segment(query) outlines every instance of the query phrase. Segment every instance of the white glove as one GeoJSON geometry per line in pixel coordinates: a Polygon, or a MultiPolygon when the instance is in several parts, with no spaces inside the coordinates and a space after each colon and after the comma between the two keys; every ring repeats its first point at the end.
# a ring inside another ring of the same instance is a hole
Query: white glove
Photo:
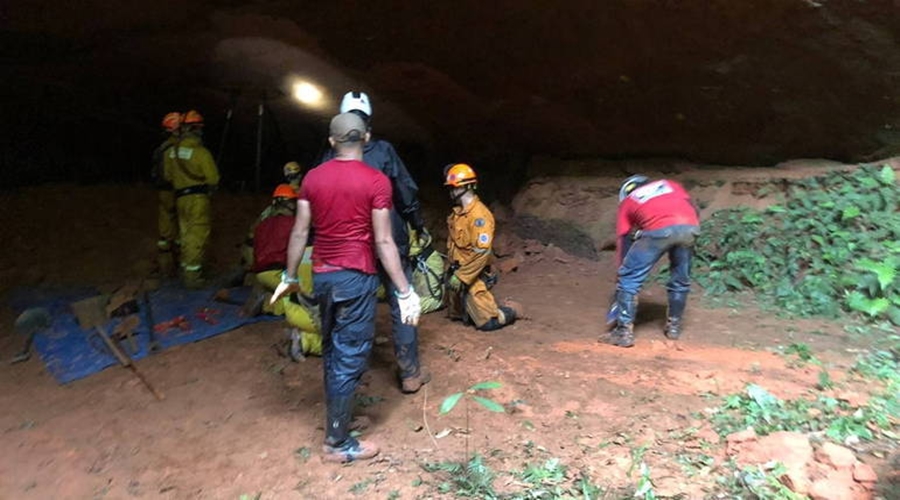
{"type": "Polygon", "coordinates": [[[278,301],[289,294],[299,290],[299,278],[288,278],[285,272],[282,272],[281,277],[281,282],[276,288],[270,299],[270,305],[274,305],[278,301]]]}
{"type": "Polygon", "coordinates": [[[414,326],[418,325],[418,321],[421,314],[421,307],[420,298],[416,293],[410,284],[408,292],[404,295],[399,293],[396,293],[402,321],[405,324],[414,326]]]}

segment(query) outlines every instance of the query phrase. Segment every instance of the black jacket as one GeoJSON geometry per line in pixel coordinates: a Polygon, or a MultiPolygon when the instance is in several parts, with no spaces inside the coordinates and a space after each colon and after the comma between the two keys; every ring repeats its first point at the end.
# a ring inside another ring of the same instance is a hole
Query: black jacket
{"type": "MultiPolygon", "coordinates": [[[[400,255],[406,257],[409,253],[409,237],[406,224],[408,223],[418,231],[424,227],[424,221],[421,216],[420,205],[417,195],[418,187],[391,144],[386,141],[373,139],[364,146],[364,152],[363,161],[383,173],[390,179],[393,192],[393,207],[391,211],[391,219],[393,236],[400,255]]],[[[329,149],[324,153],[321,164],[335,157],[333,149],[329,149]]]]}

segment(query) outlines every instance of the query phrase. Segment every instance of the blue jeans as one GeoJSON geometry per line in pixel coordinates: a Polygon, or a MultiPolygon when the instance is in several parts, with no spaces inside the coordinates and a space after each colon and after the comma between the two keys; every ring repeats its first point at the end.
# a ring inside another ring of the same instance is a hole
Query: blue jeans
{"type": "Polygon", "coordinates": [[[670,278],[667,284],[667,290],[671,293],[688,293],[690,289],[690,273],[693,243],[696,235],[699,234],[699,227],[691,225],[677,225],[655,230],[642,232],[639,238],[631,243],[629,247],[623,249],[626,253],[618,272],[617,291],[636,296],[655,265],[664,254],[668,253],[670,268],[670,278]]]}
{"type": "MultiPolygon", "coordinates": [[[[389,305],[392,325],[392,333],[395,355],[400,373],[400,378],[403,379],[417,376],[419,372],[418,339],[416,327],[402,323],[401,313],[398,300],[395,293],[396,289],[392,281],[383,268],[379,267],[380,277],[385,289],[387,301],[389,305]]],[[[403,272],[410,284],[412,284],[412,267],[408,258],[401,256],[400,261],[403,272]]]]}
{"type": "Polygon", "coordinates": [[[378,277],[353,270],[341,270],[341,271],[313,274],[314,294],[319,303],[322,323],[323,365],[326,396],[330,398],[351,397],[354,393],[361,377],[367,369],[370,354],[374,343],[375,317],[377,298],[378,277]]]}

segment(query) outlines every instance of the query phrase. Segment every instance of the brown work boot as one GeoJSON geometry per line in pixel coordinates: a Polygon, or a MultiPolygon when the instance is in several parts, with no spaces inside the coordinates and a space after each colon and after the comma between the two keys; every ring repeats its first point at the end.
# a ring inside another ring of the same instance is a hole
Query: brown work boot
{"type": "Polygon", "coordinates": [[[413,377],[405,378],[401,380],[401,391],[405,394],[410,394],[418,392],[419,389],[431,380],[431,375],[429,371],[420,368],[419,374],[413,377]]]}
{"type": "Polygon", "coordinates": [[[326,462],[343,463],[373,458],[381,451],[378,445],[369,441],[358,441],[351,439],[351,444],[338,447],[334,447],[327,444],[323,445],[323,455],[322,460],[326,462]]]}

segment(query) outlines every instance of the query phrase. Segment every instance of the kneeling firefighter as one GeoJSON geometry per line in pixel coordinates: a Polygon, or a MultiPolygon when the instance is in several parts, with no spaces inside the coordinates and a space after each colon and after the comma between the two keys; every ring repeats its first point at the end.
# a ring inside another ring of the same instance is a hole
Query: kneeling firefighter
{"type": "Polygon", "coordinates": [[[458,163],[447,166],[445,185],[449,187],[451,200],[454,204],[453,211],[447,220],[449,233],[447,242],[449,267],[447,274],[448,302],[448,314],[451,319],[460,319],[467,323],[474,324],[477,329],[484,331],[496,330],[512,323],[521,315],[521,306],[509,300],[499,306],[489,289],[496,283],[496,275],[490,269],[494,231],[494,219],[492,214],[475,193],[477,186],[476,172],[467,164],[458,163]]]}
{"type": "MultiPolygon", "coordinates": [[[[281,184],[275,189],[271,203],[261,214],[253,229],[251,270],[254,274],[254,291],[245,305],[243,313],[249,317],[263,313],[284,316],[291,327],[291,355],[296,358],[308,355],[322,355],[322,340],[317,306],[308,299],[312,294],[311,260],[307,257],[301,262],[297,272],[300,288],[297,294],[290,294],[270,305],[271,296],[281,281],[281,275],[286,266],[289,237],[295,220],[297,193],[289,184],[281,184]]],[[[311,255],[313,247],[309,246],[305,256],[311,255]]]]}

